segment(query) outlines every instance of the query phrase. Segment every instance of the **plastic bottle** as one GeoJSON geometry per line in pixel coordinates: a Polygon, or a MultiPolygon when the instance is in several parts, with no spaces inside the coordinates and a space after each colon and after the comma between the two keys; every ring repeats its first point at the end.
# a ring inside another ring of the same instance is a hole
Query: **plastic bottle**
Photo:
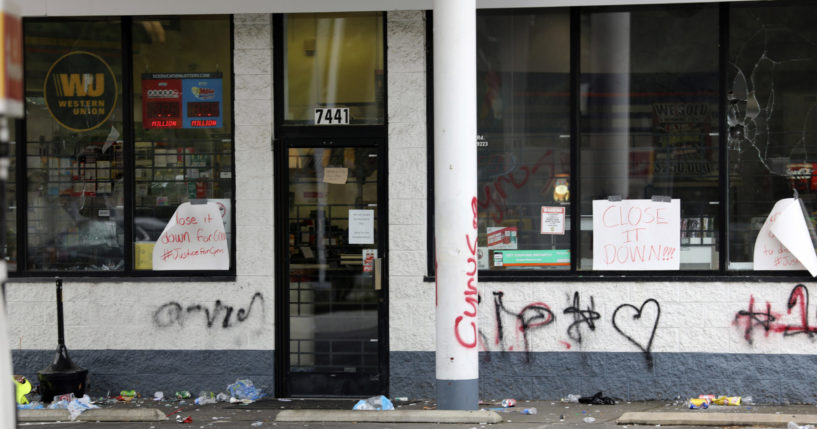
{"type": "Polygon", "coordinates": [[[501,405],[506,408],[510,407],[514,407],[516,404],[516,400],[511,398],[507,399],[502,400],[501,405]]]}
{"type": "Polygon", "coordinates": [[[801,426],[796,423],[792,421],[789,421],[787,427],[789,429],[814,429],[814,425],[807,425],[801,426]]]}
{"type": "Polygon", "coordinates": [[[566,398],[565,397],[564,402],[578,403],[580,396],[581,395],[575,394],[568,394],[566,398]]]}
{"type": "Polygon", "coordinates": [[[533,415],[537,414],[538,410],[534,407],[530,407],[532,408],[526,408],[522,410],[522,414],[533,415]]]}
{"type": "Polygon", "coordinates": [[[595,422],[596,419],[593,417],[586,417],[582,420],[586,423],[591,423],[595,422]]]}

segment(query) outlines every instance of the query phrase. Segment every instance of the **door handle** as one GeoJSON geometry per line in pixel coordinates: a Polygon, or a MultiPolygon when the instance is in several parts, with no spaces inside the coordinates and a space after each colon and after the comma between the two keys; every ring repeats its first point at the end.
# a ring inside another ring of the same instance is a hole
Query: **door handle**
{"type": "Polygon", "coordinates": [[[378,291],[382,289],[382,258],[376,258],[374,262],[374,289],[378,291]]]}

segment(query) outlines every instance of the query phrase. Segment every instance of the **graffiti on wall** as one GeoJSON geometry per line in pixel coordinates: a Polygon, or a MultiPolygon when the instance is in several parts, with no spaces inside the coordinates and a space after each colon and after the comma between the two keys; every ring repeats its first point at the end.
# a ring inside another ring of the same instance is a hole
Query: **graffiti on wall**
{"type": "Polygon", "coordinates": [[[797,284],[791,291],[786,302],[786,311],[785,315],[772,309],[772,304],[768,301],[763,305],[757,304],[754,295],[750,296],[747,308],[736,313],[733,324],[742,329],[744,338],[749,344],[753,344],[755,337],[755,331],[761,330],[762,334],[767,337],[773,333],[778,333],[786,337],[798,335],[804,335],[813,340],[817,337],[817,327],[809,326],[809,292],[807,287],[802,284],[797,284]],[[783,323],[779,321],[786,315],[794,315],[799,324],[783,323]]]}
{"type": "MultiPolygon", "coordinates": [[[[501,291],[493,291],[493,324],[488,328],[479,328],[480,348],[486,351],[522,351],[527,353],[527,359],[530,360],[531,342],[533,334],[543,330],[555,322],[556,316],[546,302],[533,302],[525,305],[518,311],[510,309],[504,301],[505,293],[501,291]]],[[[653,367],[652,348],[660,317],[660,304],[655,298],[649,298],[639,306],[627,303],[620,304],[611,315],[610,321],[614,329],[630,343],[643,353],[647,366],[653,367]]],[[[597,322],[602,320],[602,314],[596,310],[594,297],[590,296],[588,303],[583,306],[581,295],[575,291],[562,313],[572,319],[565,333],[572,343],[581,344],[586,334],[596,330],[597,322]]],[[[571,347],[571,342],[558,340],[567,348],[571,347]]],[[[480,295],[480,304],[484,301],[480,295]]]]}
{"type": "Polygon", "coordinates": [[[637,347],[643,352],[648,367],[653,367],[653,360],[651,350],[656,331],[660,317],[660,304],[654,299],[651,298],[644,301],[640,307],[636,307],[630,304],[620,304],[613,313],[612,320],[612,324],[616,331],[637,347]],[[634,338],[635,332],[649,332],[648,336],[643,334],[642,338],[634,338]],[[645,313],[645,308],[649,309],[645,313]]]}
{"type": "Polygon", "coordinates": [[[264,298],[262,293],[256,292],[246,307],[237,309],[233,306],[224,304],[221,300],[216,300],[211,307],[200,304],[193,304],[185,306],[175,301],[168,302],[160,306],[153,314],[153,322],[156,327],[165,328],[175,325],[183,327],[188,320],[195,319],[198,315],[202,315],[207,328],[212,328],[219,319],[221,328],[231,328],[237,323],[242,323],[250,317],[257,301],[263,316],[264,309],[263,304],[264,298]]]}
{"type": "Polygon", "coordinates": [[[564,315],[572,315],[573,321],[567,329],[567,334],[569,338],[577,344],[581,344],[583,339],[581,326],[585,325],[591,331],[595,331],[595,321],[601,318],[601,314],[595,311],[595,302],[593,296],[590,297],[590,303],[585,310],[581,310],[581,299],[578,291],[575,291],[573,297],[572,305],[564,310],[564,315]]]}
{"type": "Polygon", "coordinates": [[[518,312],[509,310],[503,302],[504,292],[496,291],[493,294],[495,332],[492,339],[486,334],[484,330],[480,329],[480,342],[483,350],[490,350],[489,345],[497,346],[501,351],[523,350],[530,353],[530,336],[531,332],[545,327],[555,321],[555,316],[547,304],[540,302],[531,303],[525,306],[518,312]]]}

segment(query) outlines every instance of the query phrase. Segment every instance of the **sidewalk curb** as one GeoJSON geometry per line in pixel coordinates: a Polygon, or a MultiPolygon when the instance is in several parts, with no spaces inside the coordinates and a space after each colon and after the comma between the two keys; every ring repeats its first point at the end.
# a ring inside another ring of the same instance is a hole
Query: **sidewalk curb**
{"type": "MultiPolygon", "coordinates": [[[[157,409],[146,408],[130,409],[107,409],[99,408],[97,409],[90,409],[79,415],[75,421],[96,422],[154,422],[167,420],[166,415],[161,411],[157,409]]],[[[60,421],[64,422],[71,421],[70,414],[67,409],[36,409],[28,410],[25,409],[21,410],[17,410],[17,422],[51,422],[60,421]]]]}
{"type": "Polygon", "coordinates": [[[398,410],[380,411],[300,409],[298,410],[284,410],[278,413],[275,419],[276,422],[364,422],[387,423],[497,423],[504,421],[498,413],[492,411],[428,410],[398,410]]]}
{"type": "Polygon", "coordinates": [[[749,413],[730,413],[708,412],[702,410],[698,412],[625,412],[616,422],[617,424],[662,425],[714,426],[753,426],[776,427],[786,427],[788,422],[793,421],[800,425],[811,424],[817,425],[817,415],[809,414],[771,414],[749,413]]]}

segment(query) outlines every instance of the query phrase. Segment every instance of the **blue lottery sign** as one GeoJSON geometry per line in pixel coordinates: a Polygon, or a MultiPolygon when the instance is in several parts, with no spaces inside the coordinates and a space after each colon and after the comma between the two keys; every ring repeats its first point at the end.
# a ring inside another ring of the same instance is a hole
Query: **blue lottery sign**
{"type": "Polygon", "coordinates": [[[222,128],[223,102],[222,79],[220,73],[204,73],[199,77],[185,76],[182,80],[182,90],[183,128],[222,128]]]}

